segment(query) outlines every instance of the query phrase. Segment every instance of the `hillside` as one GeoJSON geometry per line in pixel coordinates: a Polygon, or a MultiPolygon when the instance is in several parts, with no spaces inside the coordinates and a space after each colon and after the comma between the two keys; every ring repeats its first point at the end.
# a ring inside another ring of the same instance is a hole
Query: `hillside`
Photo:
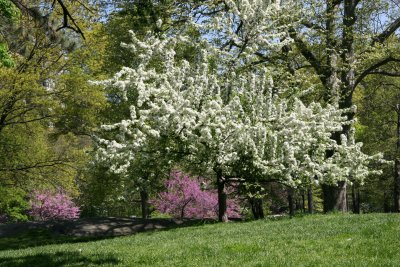
{"type": "Polygon", "coordinates": [[[398,266],[400,261],[399,247],[400,243],[400,214],[381,214],[349,215],[333,214],[300,217],[238,223],[210,224],[147,232],[124,237],[83,242],[65,237],[46,236],[50,239],[58,238],[65,243],[7,250],[4,241],[12,244],[13,238],[3,239],[0,254],[0,266],[142,266],[398,266]]]}

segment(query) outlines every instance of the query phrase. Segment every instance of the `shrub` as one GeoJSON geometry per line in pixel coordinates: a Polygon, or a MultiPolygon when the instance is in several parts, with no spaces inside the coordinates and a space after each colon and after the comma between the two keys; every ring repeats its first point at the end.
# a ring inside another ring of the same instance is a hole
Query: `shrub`
{"type": "Polygon", "coordinates": [[[23,190],[15,188],[5,187],[0,187],[0,223],[15,222],[27,221],[28,219],[26,212],[29,206],[26,198],[26,194],[23,190]]]}
{"type": "Polygon", "coordinates": [[[71,220],[79,218],[80,213],[80,209],[74,203],[68,195],[63,192],[54,192],[47,190],[45,191],[33,191],[30,202],[31,206],[29,213],[34,219],[39,220],[45,221],[50,220],[71,220]]]}
{"type": "MultiPolygon", "coordinates": [[[[167,191],[159,194],[158,198],[152,201],[152,203],[159,212],[168,214],[177,218],[217,218],[218,214],[218,196],[216,190],[205,189],[210,185],[202,178],[192,178],[178,171],[176,171],[171,173],[171,179],[167,180],[165,184],[167,191]]],[[[231,199],[227,201],[227,207],[228,217],[233,218],[238,218],[241,217],[239,213],[240,207],[236,199],[231,199]]]]}

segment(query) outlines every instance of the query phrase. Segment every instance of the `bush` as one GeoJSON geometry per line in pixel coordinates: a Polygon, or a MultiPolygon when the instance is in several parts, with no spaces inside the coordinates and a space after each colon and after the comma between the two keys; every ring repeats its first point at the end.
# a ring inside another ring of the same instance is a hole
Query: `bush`
{"type": "Polygon", "coordinates": [[[71,220],[79,218],[80,213],[80,209],[74,203],[68,195],[62,192],[57,192],[55,193],[48,190],[44,191],[34,191],[31,195],[31,209],[29,213],[34,219],[39,220],[45,221],[52,220],[71,220]]]}
{"type": "Polygon", "coordinates": [[[29,206],[26,198],[26,194],[23,190],[14,188],[4,187],[0,187],[0,223],[15,222],[27,221],[28,219],[26,212],[29,206]]]}
{"type": "MultiPolygon", "coordinates": [[[[159,194],[158,198],[152,201],[151,202],[159,212],[168,214],[176,218],[217,218],[218,214],[218,196],[216,190],[206,190],[210,186],[203,178],[192,178],[178,171],[176,171],[171,174],[171,179],[167,180],[165,184],[167,191],[159,194]]],[[[229,199],[227,202],[227,209],[228,217],[233,218],[239,218],[240,216],[239,212],[240,208],[237,200],[229,199]]]]}

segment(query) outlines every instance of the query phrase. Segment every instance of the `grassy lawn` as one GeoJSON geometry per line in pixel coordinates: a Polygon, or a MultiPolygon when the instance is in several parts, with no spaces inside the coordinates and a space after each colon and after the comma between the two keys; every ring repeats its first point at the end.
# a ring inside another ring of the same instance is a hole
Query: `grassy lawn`
{"type": "Polygon", "coordinates": [[[239,223],[211,224],[136,234],[131,236],[99,240],[80,240],[48,236],[44,233],[29,234],[16,238],[4,238],[0,243],[0,266],[131,266],[400,266],[400,214],[333,215],[318,215],[284,219],[273,221],[269,220],[239,223]],[[34,241],[42,238],[54,244],[38,246],[34,241]],[[20,246],[15,246],[20,242],[20,246]]]}

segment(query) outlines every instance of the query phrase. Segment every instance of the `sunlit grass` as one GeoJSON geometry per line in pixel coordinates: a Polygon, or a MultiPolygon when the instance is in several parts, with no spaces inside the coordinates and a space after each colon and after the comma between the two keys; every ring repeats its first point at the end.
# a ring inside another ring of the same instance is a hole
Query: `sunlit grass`
{"type": "Polygon", "coordinates": [[[274,221],[267,220],[241,223],[211,224],[153,232],[141,233],[130,236],[96,241],[72,243],[78,241],[65,239],[63,244],[57,244],[18,249],[4,250],[0,251],[0,266],[110,266],[114,265],[125,266],[400,266],[400,214],[337,215],[314,215],[274,221]]]}

